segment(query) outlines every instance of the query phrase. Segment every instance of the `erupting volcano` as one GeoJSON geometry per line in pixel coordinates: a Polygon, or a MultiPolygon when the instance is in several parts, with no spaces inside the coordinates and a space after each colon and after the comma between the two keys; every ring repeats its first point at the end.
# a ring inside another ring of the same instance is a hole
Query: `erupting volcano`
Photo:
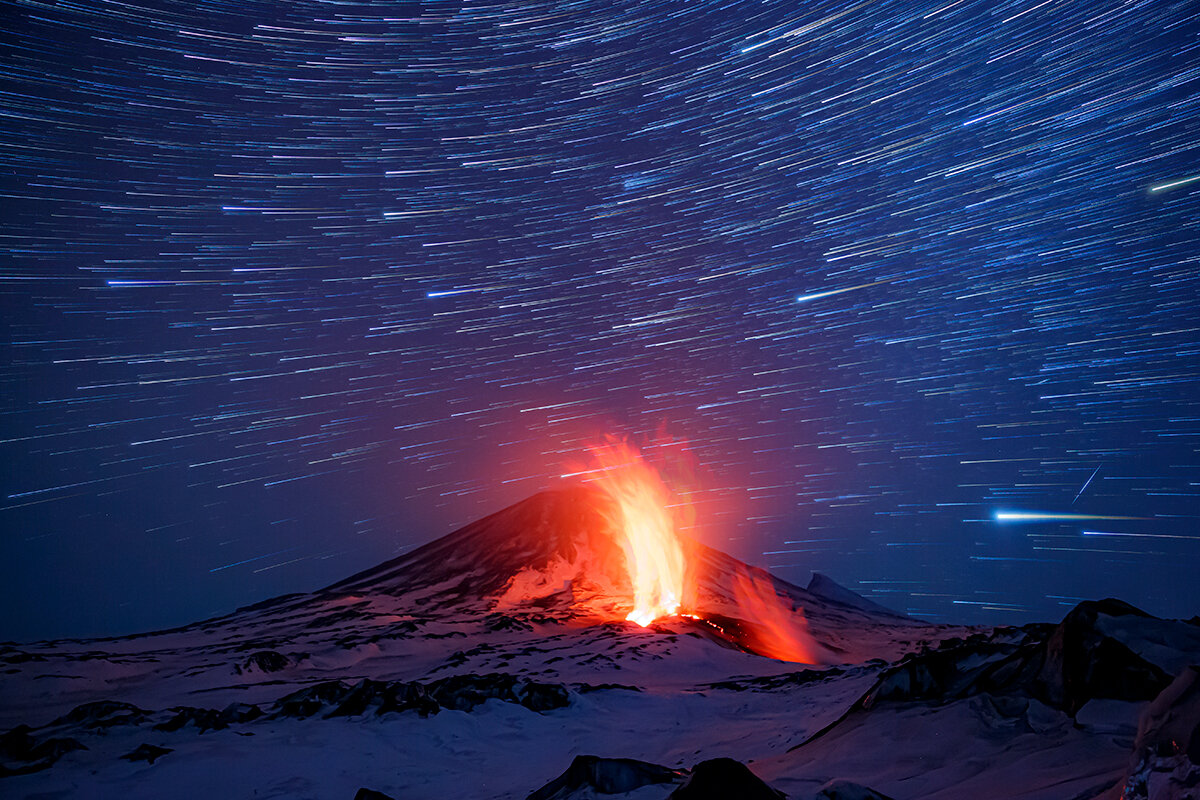
{"type": "Polygon", "coordinates": [[[888,610],[818,575],[803,589],[680,534],[685,505],[634,448],[611,441],[594,448],[581,485],[543,492],[385,563],[312,593],[288,595],[180,629],[108,640],[47,642],[0,648],[8,672],[0,687],[0,786],[12,797],[90,796],[127,798],[246,796],[310,798],[434,798],[463,796],[485,800],[583,800],[597,796],[645,800],[715,796],[835,800],[842,798],[1026,800],[1186,798],[1172,787],[1196,786],[1197,700],[1200,627],[1154,618],[1115,600],[1081,604],[1059,624],[992,629],[929,625],[888,610]]]}
{"type": "Polygon", "coordinates": [[[661,617],[676,614],[684,597],[686,568],[685,553],[671,511],[671,493],[657,472],[644,461],[640,453],[630,445],[611,438],[603,444],[594,446],[589,450],[598,464],[593,482],[604,491],[612,502],[613,510],[610,521],[617,533],[625,557],[633,588],[633,608],[625,618],[644,626],[661,617]]]}

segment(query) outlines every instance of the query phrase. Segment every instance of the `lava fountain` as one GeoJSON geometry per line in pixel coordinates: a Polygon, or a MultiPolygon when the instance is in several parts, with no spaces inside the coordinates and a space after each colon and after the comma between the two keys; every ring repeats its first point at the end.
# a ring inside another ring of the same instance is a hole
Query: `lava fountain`
{"type": "Polygon", "coordinates": [[[623,441],[609,438],[604,443],[588,447],[596,465],[589,472],[594,474],[590,481],[608,495],[613,504],[610,521],[618,534],[618,540],[624,552],[633,588],[633,609],[626,618],[646,627],[656,619],[678,613],[685,589],[686,561],[683,544],[678,536],[672,511],[672,494],[656,470],[645,462],[638,450],[623,441]]]}

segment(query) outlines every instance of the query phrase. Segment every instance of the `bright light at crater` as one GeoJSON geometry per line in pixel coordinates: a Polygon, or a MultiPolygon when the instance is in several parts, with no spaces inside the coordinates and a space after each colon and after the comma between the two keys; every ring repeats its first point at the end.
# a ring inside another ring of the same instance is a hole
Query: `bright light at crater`
{"type": "Polygon", "coordinates": [[[672,494],[656,470],[644,461],[639,451],[621,440],[609,439],[604,444],[588,447],[596,463],[591,481],[613,500],[614,509],[611,521],[619,534],[618,539],[624,552],[634,592],[633,607],[626,618],[646,627],[656,619],[678,613],[684,590],[686,563],[683,547],[677,535],[671,510],[672,494]]]}

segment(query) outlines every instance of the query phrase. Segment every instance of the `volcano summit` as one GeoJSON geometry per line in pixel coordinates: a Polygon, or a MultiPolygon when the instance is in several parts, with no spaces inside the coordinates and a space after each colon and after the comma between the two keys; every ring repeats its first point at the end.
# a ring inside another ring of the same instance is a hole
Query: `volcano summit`
{"type": "Polygon", "coordinates": [[[643,624],[628,619],[639,600],[630,546],[622,538],[613,493],[582,487],[539,494],[397,558],[310,594],[287,595],[183,628],[119,638],[4,645],[5,680],[0,685],[0,786],[8,797],[245,797],[392,798],[778,797],[807,798],[1184,798],[1200,778],[1196,664],[1200,662],[1200,625],[1154,618],[1115,600],[1082,604],[1060,623],[1010,628],[969,628],[924,624],[881,607],[818,575],[803,589],[698,543],[683,540],[684,587],[675,609],[643,624]]]}

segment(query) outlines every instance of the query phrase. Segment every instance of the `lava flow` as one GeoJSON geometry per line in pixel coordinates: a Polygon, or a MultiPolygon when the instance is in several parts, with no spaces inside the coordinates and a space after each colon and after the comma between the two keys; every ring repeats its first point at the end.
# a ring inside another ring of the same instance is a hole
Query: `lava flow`
{"type": "Polygon", "coordinates": [[[688,581],[695,581],[700,565],[687,563],[702,550],[678,533],[679,521],[687,519],[690,506],[671,491],[657,470],[643,458],[638,449],[620,439],[608,438],[601,444],[589,446],[593,464],[576,474],[588,475],[587,481],[607,495],[610,502],[604,513],[616,543],[621,547],[632,593],[632,609],[624,618],[645,627],[662,618],[679,615],[705,623],[741,648],[776,659],[799,663],[821,663],[828,656],[809,634],[803,610],[779,596],[769,576],[739,569],[731,576],[730,593],[723,599],[711,595],[705,601],[688,581]],[[714,613],[737,624],[730,631],[709,619],[714,613]]]}
{"type": "Polygon", "coordinates": [[[605,443],[588,448],[596,462],[592,482],[613,500],[612,525],[620,533],[619,541],[624,551],[634,592],[634,606],[626,618],[645,627],[658,618],[678,613],[685,589],[686,562],[683,546],[677,534],[671,508],[672,494],[655,469],[648,465],[637,450],[623,441],[609,438],[605,443]]]}

